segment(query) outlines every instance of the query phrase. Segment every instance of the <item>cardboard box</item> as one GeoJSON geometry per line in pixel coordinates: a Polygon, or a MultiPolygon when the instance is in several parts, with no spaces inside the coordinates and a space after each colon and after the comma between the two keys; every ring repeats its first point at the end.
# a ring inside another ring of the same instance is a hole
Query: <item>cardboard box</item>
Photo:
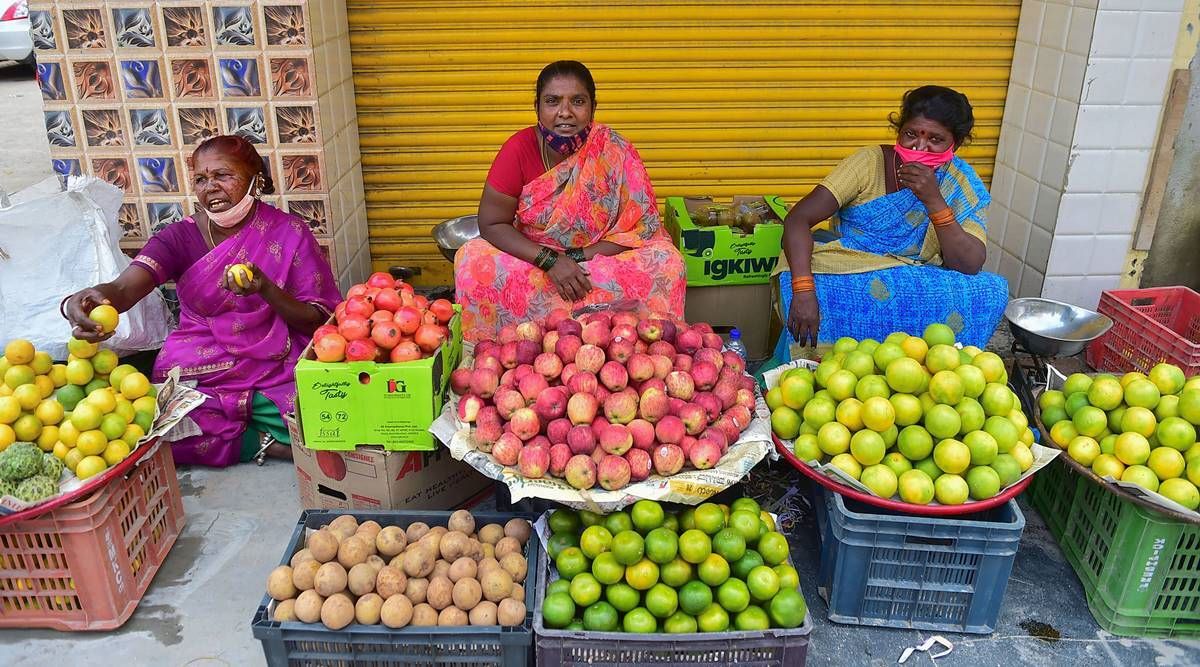
{"type": "Polygon", "coordinates": [[[389,452],[379,447],[362,447],[349,452],[317,451],[305,447],[302,430],[294,415],[287,415],[301,504],[305,509],[433,509],[444,510],[473,504],[494,491],[494,482],[464,463],[454,460],[445,446],[433,451],[389,452]]]}
{"type": "Polygon", "coordinates": [[[686,292],[685,319],[690,322],[707,322],[726,339],[731,328],[738,328],[748,356],[752,360],[764,359],[772,355],[774,341],[770,338],[772,315],[772,290],[769,282],[764,284],[698,287],[689,285],[686,292]]]}
{"type": "Polygon", "coordinates": [[[462,357],[461,307],[456,305],[456,314],[450,322],[451,338],[430,358],[400,363],[355,362],[327,363],[316,361],[310,344],[298,361],[295,371],[299,416],[307,437],[309,449],[348,451],[364,445],[378,445],[389,451],[431,451],[439,446],[427,429],[440,413],[446,397],[450,374],[457,366],[462,357]]]}
{"type": "Polygon", "coordinates": [[[709,197],[668,197],[666,201],[666,226],[676,245],[682,252],[687,270],[687,282],[689,286],[738,285],[766,284],[778,263],[783,235],[783,222],[788,208],[779,196],[769,195],[751,197],[743,196],[733,197],[732,208],[744,203],[758,203],[756,208],[768,210],[771,220],[757,224],[749,235],[739,228],[726,225],[703,226],[696,223],[691,215],[702,207],[716,203],[709,197]]]}

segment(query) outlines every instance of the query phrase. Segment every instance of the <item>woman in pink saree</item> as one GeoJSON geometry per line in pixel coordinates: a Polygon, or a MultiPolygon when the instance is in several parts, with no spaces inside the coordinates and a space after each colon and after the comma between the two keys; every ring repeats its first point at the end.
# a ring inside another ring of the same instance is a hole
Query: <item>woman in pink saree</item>
{"type": "Polygon", "coordinates": [[[631,300],[646,310],[682,320],[686,285],[683,258],[662,228],[653,189],[638,152],[629,141],[606,126],[594,122],[595,84],[587,67],[575,61],[558,61],[545,67],[538,78],[535,105],[539,124],[517,132],[500,148],[488,175],[477,213],[481,237],[462,245],[455,258],[456,301],[463,306],[463,337],[472,341],[495,335],[504,325],[545,318],[552,310],[631,300]]]}
{"type": "Polygon", "coordinates": [[[316,327],[326,320],[340,298],[337,284],[317,242],[305,222],[257,199],[273,190],[254,146],[238,136],[221,136],[202,143],[192,155],[193,189],[200,204],[195,215],[171,224],[154,236],[132,263],[114,281],[73,293],[63,305],[76,337],[94,342],[106,338],[86,313],[103,302],[125,312],[157,286],[174,280],[180,303],[180,325],[165,341],[154,365],[154,381],[162,381],[174,367],[209,398],[190,415],[203,433],[171,444],[177,463],[224,466],[266,455],[290,459],[289,439],[280,415],[295,408],[294,365],[316,327]],[[239,284],[227,271],[234,264],[246,264],[253,277],[239,284]]]}

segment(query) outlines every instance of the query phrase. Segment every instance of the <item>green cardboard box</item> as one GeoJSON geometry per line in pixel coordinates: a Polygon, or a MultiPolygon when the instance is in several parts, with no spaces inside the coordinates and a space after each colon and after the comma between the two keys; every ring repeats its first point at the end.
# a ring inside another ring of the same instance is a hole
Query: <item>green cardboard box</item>
{"type": "Polygon", "coordinates": [[[456,314],[450,322],[451,337],[432,357],[403,363],[350,362],[330,363],[316,361],[311,344],[304,352],[295,369],[298,409],[307,447],[314,450],[352,450],[361,445],[379,445],[390,451],[433,450],[439,445],[427,429],[441,413],[451,373],[462,358],[461,307],[455,304],[456,314]]]}
{"type": "Polygon", "coordinates": [[[693,221],[692,213],[702,206],[717,203],[707,197],[668,197],[666,201],[666,227],[683,255],[687,271],[687,285],[694,286],[743,285],[768,283],[780,257],[784,218],[788,209],[781,197],[772,195],[757,197],[738,196],[733,198],[733,206],[752,201],[764,202],[776,221],[759,223],[748,235],[738,228],[726,225],[700,226],[693,221]]]}

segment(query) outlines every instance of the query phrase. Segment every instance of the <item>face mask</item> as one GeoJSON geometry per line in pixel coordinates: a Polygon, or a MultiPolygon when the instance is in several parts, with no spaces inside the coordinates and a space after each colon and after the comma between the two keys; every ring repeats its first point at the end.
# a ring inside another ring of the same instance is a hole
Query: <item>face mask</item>
{"type": "Polygon", "coordinates": [[[537,127],[541,135],[550,147],[561,155],[570,156],[579,150],[585,143],[590,131],[590,125],[582,130],[574,136],[562,136],[554,133],[538,123],[537,127]]]}
{"type": "Polygon", "coordinates": [[[897,143],[894,148],[895,152],[904,163],[916,162],[935,169],[950,162],[954,156],[954,149],[953,147],[943,152],[937,153],[906,148],[897,143]]]}
{"type": "Polygon", "coordinates": [[[241,222],[257,199],[252,194],[257,182],[257,175],[251,182],[249,188],[244,196],[236,205],[225,211],[220,212],[206,211],[209,220],[218,226],[224,228],[230,228],[241,222]]]}

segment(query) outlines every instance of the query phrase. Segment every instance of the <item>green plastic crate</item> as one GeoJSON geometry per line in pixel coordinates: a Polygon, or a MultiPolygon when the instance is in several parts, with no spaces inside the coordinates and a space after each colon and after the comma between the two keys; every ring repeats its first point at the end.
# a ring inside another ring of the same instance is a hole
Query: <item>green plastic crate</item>
{"type": "Polygon", "coordinates": [[[1031,499],[1050,527],[1084,587],[1090,611],[1102,629],[1119,636],[1185,638],[1200,637],[1200,525],[1184,522],[1132,503],[1069,469],[1063,462],[1055,462],[1036,477],[1031,499]]]}

